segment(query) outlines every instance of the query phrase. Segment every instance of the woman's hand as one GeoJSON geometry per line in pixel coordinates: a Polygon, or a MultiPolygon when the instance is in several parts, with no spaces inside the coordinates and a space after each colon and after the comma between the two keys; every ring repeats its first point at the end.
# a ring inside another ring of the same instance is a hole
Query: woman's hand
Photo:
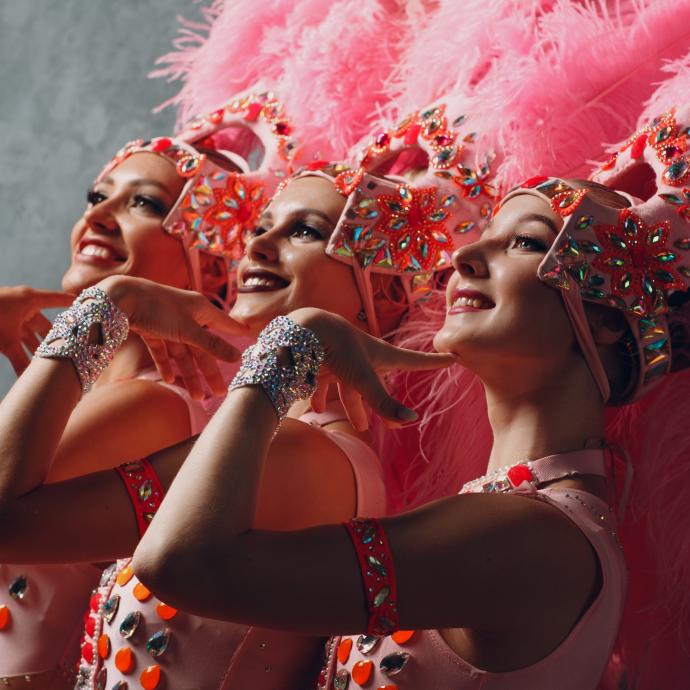
{"type": "Polygon", "coordinates": [[[58,291],[36,290],[26,286],[14,286],[12,287],[0,287],[0,352],[8,357],[16,373],[20,375],[30,362],[30,358],[25,349],[33,353],[39,344],[38,336],[45,337],[51,327],[51,323],[40,311],[44,309],[67,306],[71,304],[74,296],[58,291]]]}
{"type": "Polygon", "coordinates": [[[368,428],[368,420],[363,400],[382,418],[397,423],[414,421],[417,417],[416,413],[403,405],[389,395],[379,377],[379,373],[394,369],[413,370],[427,370],[447,367],[457,362],[454,355],[422,352],[399,348],[365,333],[340,316],[314,308],[302,308],[288,314],[293,321],[313,331],[318,338],[325,353],[325,371],[322,381],[312,399],[312,405],[316,411],[324,408],[330,378],[337,378],[340,396],[351,422],[356,429],[361,431],[368,428]]]}
{"type": "Polygon", "coordinates": [[[226,385],[217,366],[216,359],[233,361],[239,358],[240,352],[225,340],[211,332],[210,328],[232,335],[247,336],[247,328],[236,322],[198,293],[165,286],[140,278],[119,276],[107,278],[98,284],[128,317],[130,329],[140,335],[148,347],[154,361],[165,381],[172,382],[176,379],[171,361],[174,361],[192,397],[199,399],[203,397],[203,390],[199,377],[200,372],[216,395],[225,393],[226,385]]]}

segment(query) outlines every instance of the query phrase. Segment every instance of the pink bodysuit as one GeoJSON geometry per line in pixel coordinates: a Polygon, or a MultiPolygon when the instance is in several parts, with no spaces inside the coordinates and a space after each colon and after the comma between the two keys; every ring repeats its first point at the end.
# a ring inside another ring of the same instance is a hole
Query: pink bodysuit
{"type": "MultiPolygon", "coordinates": [[[[90,593],[98,584],[101,570],[91,564],[55,565],[0,565],[0,688],[9,678],[19,676],[29,684],[31,675],[55,671],[58,667],[66,679],[72,678],[79,655],[79,642],[83,627],[83,620],[90,593]]],[[[163,383],[156,369],[140,372],[135,378],[157,382],[169,388],[180,396],[188,406],[191,434],[201,433],[211,414],[223,399],[209,397],[201,401],[194,401],[182,385],[163,383]]],[[[224,376],[230,377],[232,372],[223,371],[224,376]]]]}
{"type": "MultiPolygon", "coordinates": [[[[291,675],[306,653],[311,660],[313,653],[305,650],[304,641],[294,634],[263,629],[190,615],[164,605],[138,582],[126,560],[118,563],[116,569],[105,575],[107,583],[99,589],[99,600],[93,603],[103,611],[99,628],[85,639],[93,651],[94,662],[81,670],[82,684],[76,688],[123,688],[160,687],[169,690],[216,690],[220,688],[236,690],[290,690],[275,684],[277,678],[291,675]]],[[[357,500],[356,515],[383,515],[385,511],[385,493],[378,458],[367,444],[347,433],[322,429],[350,460],[356,482],[357,500]]],[[[345,418],[340,403],[329,406],[325,413],[306,413],[300,419],[321,429],[326,424],[345,418]]]]}
{"type": "Polygon", "coordinates": [[[461,492],[508,492],[549,503],[569,517],[587,537],[599,559],[602,579],[599,594],[563,642],[551,653],[537,663],[515,671],[495,673],[476,668],[464,660],[448,646],[438,630],[401,631],[385,637],[361,635],[333,639],[330,644],[329,659],[317,687],[332,690],[354,689],[360,687],[377,690],[594,690],[607,664],[617,633],[626,595],[627,571],[615,530],[615,522],[608,505],[590,493],[571,489],[540,487],[543,483],[574,474],[604,474],[604,459],[602,450],[586,450],[561,454],[514,466],[466,484],[461,492]],[[516,488],[510,480],[509,475],[521,484],[516,488]]]}

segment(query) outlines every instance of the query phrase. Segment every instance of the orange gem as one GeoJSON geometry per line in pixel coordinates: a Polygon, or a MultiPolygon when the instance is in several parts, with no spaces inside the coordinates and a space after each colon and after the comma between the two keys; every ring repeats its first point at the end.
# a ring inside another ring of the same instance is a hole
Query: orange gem
{"type": "Polygon", "coordinates": [[[399,645],[403,645],[407,643],[411,639],[416,632],[413,630],[398,630],[391,635],[391,639],[399,645]]]}
{"type": "Polygon", "coordinates": [[[156,612],[161,619],[166,621],[172,619],[177,613],[177,609],[163,603],[159,603],[156,608],[156,612]]]}
{"type": "Polygon", "coordinates": [[[140,682],[144,690],[154,690],[159,684],[161,677],[161,670],[159,665],[155,664],[144,669],[140,676],[140,682]]]}
{"type": "Polygon", "coordinates": [[[10,622],[11,618],[10,609],[5,605],[0,605],[0,630],[5,629],[10,622]]]}
{"type": "Polygon", "coordinates": [[[151,597],[151,591],[141,583],[139,582],[133,587],[133,594],[135,598],[139,601],[143,602],[147,600],[151,597]]]}
{"type": "Polygon", "coordinates": [[[98,640],[97,647],[100,658],[105,659],[110,655],[111,646],[108,634],[103,633],[98,640]]]}
{"type": "Polygon", "coordinates": [[[123,647],[115,655],[115,667],[124,674],[131,673],[134,667],[134,656],[131,649],[128,647],[123,647]]]}
{"type": "Polygon", "coordinates": [[[351,673],[352,678],[358,685],[363,686],[370,680],[373,668],[373,662],[369,660],[357,662],[354,666],[351,673]]]}
{"type": "Polygon", "coordinates": [[[117,584],[121,586],[125,586],[132,578],[134,575],[134,571],[130,565],[126,565],[123,569],[118,572],[116,580],[117,584]]]}
{"type": "Polygon", "coordinates": [[[337,655],[338,659],[341,664],[344,664],[348,661],[352,647],[352,638],[344,638],[340,643],[338,648],[337,655]]]}

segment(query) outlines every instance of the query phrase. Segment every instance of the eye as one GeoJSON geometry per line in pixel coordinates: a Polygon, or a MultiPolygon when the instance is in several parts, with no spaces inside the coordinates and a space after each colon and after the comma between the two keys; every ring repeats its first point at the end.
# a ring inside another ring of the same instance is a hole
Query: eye
{"type": "Polygon", "coordinates": [[[107,197],[102,193],[92,189],[87,192],[87,204],[92,206],[96,205],[106,199],[107,197]]]}
{"type": "Polygon", "coordinates": [[[258,237],[265,234],[268,230],[262,226],[257,226],[247,230],[247,237],[250,238],[258,237]]]}
{"type": "Polygon", "coordinates": [[[153,197],[147,196],[148,195],[137,194],[132,199],[132,205],[137,208],[141,208],[159,215],[164,215],[167,211],[166,206],[159,200],[153,197]]]}
{"type": "Polygon", "coordinates": [[[547,245],[541,240],[527,235],[518,235],[514,238],[512,247],[518,249],[530,251],[547,252],[547,245]]]}
{"type": "Polygon", "coordinates": [[[305,222],[297,222],[291,231],[290,235],[299,239],[314,239],[319,240],[323,239],[321,231],[317,228],[305,222]]]}

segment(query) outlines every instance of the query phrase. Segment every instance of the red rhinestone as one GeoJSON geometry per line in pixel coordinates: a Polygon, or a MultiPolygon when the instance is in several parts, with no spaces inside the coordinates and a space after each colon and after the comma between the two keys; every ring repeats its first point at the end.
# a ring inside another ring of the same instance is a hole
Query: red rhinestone
{"type": "Polygon", "coordinates": [[[223,120],[224,114],[224,109],[219,109],[209,114],[210,121],[214,124],[219,124],[223,120]]]}
{"type": "Polygon", "coordinates": [[[448,135],[442,134],[434,137],[434,141],[435,145],[442,147],[448,146],[453,143],[453,138],[448,135]]]}
{"type": "Polygon", "coordinates": [[[378,135],[375,140],[375,143],[378,148],[383,148],[387,147],[390,143],[390,137],[387,132],[383,132],[378,135]]]}
{"type": "Polygon", "coordinates": [[[81,650],[83,659],[87,661],[88,664],[92,664],[94,660],[94,649],[92,643],[86,642],[82,645],[81,650]]]}
{"type": "Polygon", "coordinates": [[[92,617],[86,618],[85,626],[85,630],[89,637],[93,637],[94,636],[96,620],[92,617]]]}
{"type": "Polygon", "coordinates": [[[544,182],[546,182],[549,178],[545,176],[535,176],[523,182],[520,186],[522,187],[531,188],[536,187],[544,182]]]}
{"type": "Polygon", "coordinates": [[[289,124],[285,121],[277,121],[274,125],[274,130],[277,135],[281,136],[285,136],[289,134],[291,130],[289,124]]]}
{"type": "Polygon", "coordinates": [[[245,119],[252,122],[256,120],[261,112],[262,108],[261,104],[256,102],[252,102],[247,108],[245,115],[245,119]]]}
{"type": "Polygon", "coordinates": [[[642,155],[644,151],[646,145],[646,141],[647,137],[645,133],[637,137],[633,143],[631,149],[631,158],[635,159],[639,159],[642,155]]]}
{"type": "Polygon", "coordinates": [[[417,141],[421,129],[421,125],[414,123],[406,132],[404,138],[404,143],[407,145],[414,145],[417,141]]]}
{"type": "Polygon", "coordinates": [[[159,138],[154,141],[150,149],[155,152],[159,152],[167,150],[172,144],[172,139],[164,137],[163,138],[159,138]]]}
{"type": "Polygon", "coordinates": [[[92,611],[97,612],[99,608],[101,598],[100,594],[96,593],[91,596],[90,603],[90,607],[92,611]]]}
{"type": "Polygon", "coordinates": [[[513,467],[508,470],[507,475],[508,478],[514,487],[519,487],[524,481],[530,482],[533,478],[533,472],[525,465],[520,464],[513,467]]]}

